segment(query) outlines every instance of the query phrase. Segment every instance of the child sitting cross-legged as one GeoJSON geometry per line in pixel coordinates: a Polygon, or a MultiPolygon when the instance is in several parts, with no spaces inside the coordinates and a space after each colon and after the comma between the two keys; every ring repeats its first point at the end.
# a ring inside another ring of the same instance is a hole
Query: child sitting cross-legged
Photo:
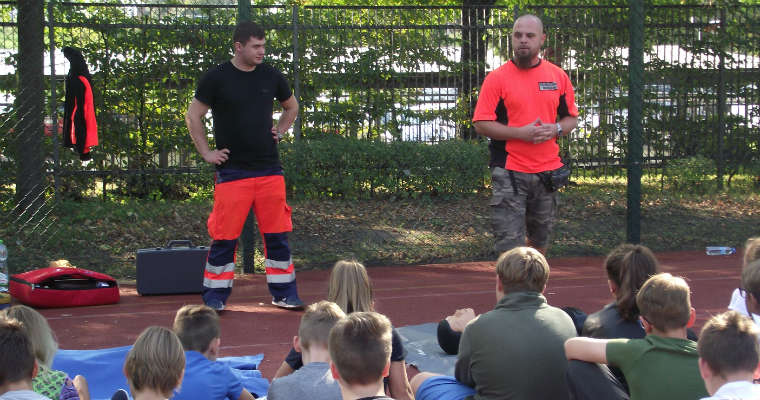
{"type": "Polygon", "coordinates": [[[698,346],[700,371],[706,387],[711,396],[703,400],[741,400],[760,399],[760,385],[753,384],[753,379],[758,375],[758,364],[760,360],[760,349],[757,339],[759,329],[749,318],[735,311],[728,311],[711,318],[702,329],[698,346]]]}
{"type": "Polygon", "coordinates": [[[383,378],[388,375],[390,367],[391,341],[391,325],[389,320],[384,316],[375,312],[354,312],[338,322],[330,332],[328,344],[330,356],[330,367],[333,377],[339,382],[343,400],[387,400],[391,398],[385,396],[383,378]]]}
{"type": "MultiPolygon", "coordinates": [[[[650,277],[641,288],[636,297],[636,301],[640,314],[640,320],[647,334],[643,339],[597,339],[581,337],[568,339],[565,343],[565,352],[568,359],[608,364],[621,369],[628,383],[630,390],[630,399],[635,400],[652,399],[691,400],[706,396],[705,386],[701,379],[698,366],[697,343],[687,339],[687,328],[693,325],[695,318],[695,310],[691,307],[689,286],[682,278],[666,273],[662,273],[650,277]]],[[[585,384],[569,382],[571,387],[585,384]]]]}
{"type": "Polygon", "coordinates": [[[32,380],[38,372],[38,365],[34,355],[31,342],[21,322],[13,319],[0,319],[0,399],[5,400],[50,400],[49,398],[37,393],[32,390],[32,380]]]}
{"type": "Polygon", "coordinates": [[[328,349],[328,337],[333,326],[339,321],[345,317],[345,313],[334,302],[324,301],[309,305],[302,316],[297,336],[293,339],[294,348],[301,353],[304,366],[293,373],[273,380],[267,395],[267,400],[296,400],[300,399],[327,400],[337,400],[341,399],[340,387],[331,374],[329,365],[330,357],[328,349]]]}
{"type": "Polygon", "coordinates": [[[253,400],[253,395],[243,387],[242,382],[234,374],[228,366],[215,361],[220,354],[221,332],[218,313],[206,305],[185,305],[177,311],[173,325],[173,329],[179,338],[185,351],[185,356],[187,361],[183,379],[183,386],[172,399],[181,400],[253,400]]]}
{"type": "Polygon", "coordinates": [[[157,326],[152,326],[147,328],[140,334],[126,358],[123,368],[134,400],[157,400],[170,398],[173,391],[181,384],[185,363],[185,359],[182,345],[176,335],[169,329],[157,326]]]}

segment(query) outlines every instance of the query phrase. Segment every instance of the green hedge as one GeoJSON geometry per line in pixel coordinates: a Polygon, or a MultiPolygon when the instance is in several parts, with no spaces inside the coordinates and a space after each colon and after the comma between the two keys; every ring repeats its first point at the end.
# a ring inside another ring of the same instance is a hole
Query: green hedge
{"type": "Polygon", "coordinates": [[[431,144],[407,142],[384,142],[332,137],[315,140],[304,140],[294,143],[282,143],[281,156],[290,193],[298,197],[313,198],[324,198],[337,197],[353,199],[377,196],[416,197],[422,195],[454,195],[470,193],[484,189],[488,178],[488,155],[487,144],[483,141],[470,141],[454,140],[431,144]]]}

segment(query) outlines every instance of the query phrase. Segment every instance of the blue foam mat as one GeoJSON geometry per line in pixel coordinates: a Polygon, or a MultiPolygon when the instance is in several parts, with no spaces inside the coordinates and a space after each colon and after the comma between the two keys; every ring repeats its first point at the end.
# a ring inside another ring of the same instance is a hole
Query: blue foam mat
{"type": "MultiPolygon", "coordinates": [[[[128,385],[123,373],[123,365],[127,354],[131,346],[93,350],[58,350],[51,368],[66,372],[69,376],[82,375],[87,379],[92,400],[109,399],[116,390],[121,389],[128,390],[128,385]]],[[[263,359],[263,354],[250,356],[230,357],[219,358],[217,361],[227,364],[241,381],[244,387],[250,392],[259,397],[266,395],[269,385],[269,381],[263,377],[257,367],[263,359]]]]}

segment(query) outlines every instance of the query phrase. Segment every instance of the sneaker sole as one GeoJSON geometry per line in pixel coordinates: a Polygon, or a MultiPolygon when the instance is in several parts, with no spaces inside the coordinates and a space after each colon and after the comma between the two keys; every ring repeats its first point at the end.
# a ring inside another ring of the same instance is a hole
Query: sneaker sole
{"type": "Polygon", "coordinates": [[[299,310],[304,308],[304,305],[289,305],[285,303],[272,301],[272,304],[280,308],[291,310],[299,310]]]}

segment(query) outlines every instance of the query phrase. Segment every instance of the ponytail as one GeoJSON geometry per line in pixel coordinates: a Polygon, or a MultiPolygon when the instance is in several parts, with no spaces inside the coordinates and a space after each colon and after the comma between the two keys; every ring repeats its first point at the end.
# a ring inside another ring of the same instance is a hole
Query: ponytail
{"type": "Polygon", "coordinates": [[[634,321],[638,318],[639,312],[636,302],[636,296],[640,288],[648,278],[658,272],[659,266],[656,258],[652,252],[646,246],[640,245],[636,245],[623,257],[620,272],[620,285],[617,291],[617,299],[616,303],[619,313],[625,320],[634,321]]]}

